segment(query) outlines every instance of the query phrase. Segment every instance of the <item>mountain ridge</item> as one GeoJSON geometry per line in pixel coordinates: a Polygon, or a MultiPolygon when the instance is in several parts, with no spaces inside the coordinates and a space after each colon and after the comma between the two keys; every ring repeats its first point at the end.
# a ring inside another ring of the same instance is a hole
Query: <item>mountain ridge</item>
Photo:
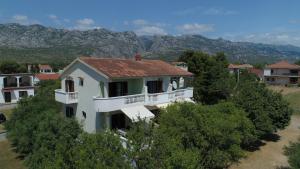
{"type": "Polygon", "coordinates": [[[54,60],[59,58],[65,61],[71,60],[81,55],[102,56],[106,56],[126,58],[132,58],[136,53],[140,53],[147,58],[158,58],[166,60],[176,60],[181,53],[186,50],[200,50],[212,54],[219,52],[225,52],[229,60],[233,62],[247,62],[251,63],[258,62],[271,62],[282,59],[294,61],[300,58],[300,47],[289,45],[276,45],[246,42],[234,42],[220,38],[216,39],[212,39],[199,35],[186,35],[178,36],[166,35],[138,36],[133,31],[115,32],[103,28],[99,29],[93,29],[84,31],[53,28],[40,25],[23,25],[11,23],[9,24],[0,24],[0,60],[11,58],[15,58],[20,61],[27,61],[36,60],[45,61],[54,60]]]}

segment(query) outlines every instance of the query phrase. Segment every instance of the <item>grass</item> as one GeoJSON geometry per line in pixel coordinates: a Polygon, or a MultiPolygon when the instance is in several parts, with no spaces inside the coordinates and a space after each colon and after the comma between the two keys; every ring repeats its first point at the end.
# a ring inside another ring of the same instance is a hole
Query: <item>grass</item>
{"type": "Polygon", "coordinates": [[[290,107],[294,110],[294,114],[300,115],[300,87],[293,87],[275,86],[268,86],[268,88],[274,91],[280,92],[283,96],[283,97],[286,101],[290,103],[290,107]]]}
{"type": "Polygon", "coordinates": [[[290,93],[286,95],[283,96],[285,100],[286,100],[290,103],[290,107],[294,110],[294,114],[300,115],[300,92],[296,92],[294,93],[290,93]]]}
{"type": "MultiPolygon", "coordinates": [[[[12,113],[13,109],[8,109],[4,110],[1,110],[0,112],[1,112],[6,116],[7,120],[9,120],[10,116],[12,113]]],[[[6,131],[5,130],[4,125],[2,124],[0,124],[0,132],[6,131]]]]}
{"type": "Polygon", "coordinates": [[[0,141],[0,168],[3,169],[25,169],[23,162],[18,156],[18,154],[14,152],[12,147],[11,146],[9,141],[0,141]]]}

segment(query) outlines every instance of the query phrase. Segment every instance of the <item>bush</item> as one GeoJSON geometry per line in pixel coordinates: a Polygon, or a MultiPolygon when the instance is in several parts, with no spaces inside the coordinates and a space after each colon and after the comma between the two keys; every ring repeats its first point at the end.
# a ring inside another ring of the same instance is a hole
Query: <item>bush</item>
{"type": "Polygon", "coordinates": [[[253,81],[251,77],[246,74],[245,75],[241,75],[241,79],[237,89],[233,95],[232,100],[237,106],[245,110],[247,117],[252,121],[255,126],[258,137],[262,137],[266,135],[274,132],[278,130],[278,129],[282,129],[286,127],[289,123],[292,112],[292,108],[289,108],[289,104],[282,98],[281,94],[272,91],[266,88],[264,84],[253,81]]]}
{"type": "Polygon", "coordinates": [[[291,143],[291,145],[290,146],[285,148],[285,155],[289,156],[288,157],[288,161],[292,169],[300,169],[300,144],[299,142],[297,143],[291,143]]]}
{"type": "Polygon", "coordinates": [[[254,127],[241,109],[237,109],[232,103],[223,103],[212,106],[205,106],[188,103],[180,103],[168,106],[159,119],[159,126],[145,130],[145,125],[139,125],[140,128],[129,131],[129,138],[131,145],[135,145],[133,149],[129,149],[133,153],[134,161],[136,161],[138,168],[213,168],[225,168],[231,163],[236,161],[245,155],[241,147],[242,145],[251,143],[252,141],[256,140],[254,127]]]}

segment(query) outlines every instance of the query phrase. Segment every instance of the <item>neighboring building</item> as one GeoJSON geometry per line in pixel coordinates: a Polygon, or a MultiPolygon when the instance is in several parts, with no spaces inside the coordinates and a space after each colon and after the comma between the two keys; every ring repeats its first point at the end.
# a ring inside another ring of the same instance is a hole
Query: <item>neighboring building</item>
{"type": "Polygon", "coordinates": [[[34,96],[33,76],[33,74],[27,73],[18,73],[16,74],[0,74],[0,82],[1,90],[0,99],[0,103],[16,103],[20,98],[30,96],[34,96]]]}
{"type": "Polygon", "coordinates": [[[266,66],[264,70],[264,79],[266,83],[271,84],[278,85],[297,84],[299,83],[300,73],[299,75],[300,67],[300,66],[295,64],[288,63],[287,61],[280,61],[280,62],[266,66]]]}
{"type": "Polygon", "coordinates": [[[75,116],[82,125],[85,131],[90,132],[97,132],[107,128],[112,129],[125,129],[129,127],[132,122],[136,122],[141,118],[147,121],[155,117],[158,108],[170,103],[177,101],[190,101],[193,96],[193,88],[188,87],[192,78],[193,74],[184,70],[175,67],[165,62],[158,60],[143,60],[137,57],[136,60],[122,59],[97,58],[87,57],[81,57],[72,62],[69,66],[66,67],[61,75],[61,89],[55,90],[55,99],[59,102],[63,103],[63,111],[67,117],[75,116]]]}
{"type": "Polygon", "coordinates": [[[38,74],[35,74],[34,77],[34,83],[35,85],[39,83],[40,81],[49,80],[58,80],[60,75],[61,74],[55,73],[42,73],[38,74]]]}
{"type": "Polygon", "coordinates": [[[39,72],[42,73],[53,73],[53,70],[51,66],[49,65],[44,65],[40,64],[38,65],[39,69],[39,72]]]}
{"type": "Polygon", "coordinates": [[[253,69],[249,69],[249,72],[256,75],[259,79],[261,81],[263,81],[264,77],[264,70],[263,69],[251,68],[253,69]]]}
{"type": "Polygon", "coordinates": [[[188,68],[187,63],[183,62],[172,62],[171,64],[175,66],[176,67],[180,68],[186,71],[188,71],[188,68]]]}
{"type": "Polygon", "coordinates": [[[249,64],[229,64],[228,68],[230,73],[237,73],[241,70],[248,70],[253,68],[253,66],[249,64]]]}

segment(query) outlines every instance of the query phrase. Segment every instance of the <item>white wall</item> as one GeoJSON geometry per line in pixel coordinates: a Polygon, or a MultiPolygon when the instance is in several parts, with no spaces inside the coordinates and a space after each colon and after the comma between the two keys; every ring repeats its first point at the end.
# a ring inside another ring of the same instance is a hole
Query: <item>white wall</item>
{"type": "Polygon", "coordinates": [[[101,129],[102,124],[101,124],[101,119],[98,119],[96,113],[94,106],[93,96],[108,97],[107,88],[107,79],[106,79],[83,64],[79,62],[77,62],[68,69],[64,74],[62,78],[61,85],[63,91],[65,91],[65,81],[67,77],[72,77],[74,81],[74,88],[78,93],[78,102],[75,106],[76,106],[76,117],[78,121],[82,124],[84,130],[90,133],[93,133],[101,129]],[[105,85],[104,89],[104,93],[101,93],[99,81],[103,81],[105,85]],[[79,86],[79,77],[84,78],[84,86],[79,86]],[[82,111],[86,112],[86,119],[82,116],[82,111]]]}
{"type": "Polygon", "coordinates": [[[271,69],[264,69],[264,76],[270,76],[271,74],[271,69]]]}

